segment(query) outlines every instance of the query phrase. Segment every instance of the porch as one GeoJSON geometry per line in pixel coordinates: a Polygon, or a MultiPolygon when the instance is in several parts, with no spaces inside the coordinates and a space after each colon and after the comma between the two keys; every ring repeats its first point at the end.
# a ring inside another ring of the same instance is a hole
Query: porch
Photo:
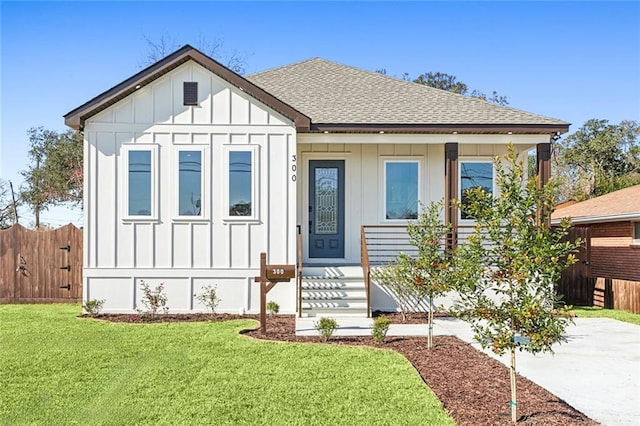
{"type": "MultiPolygon", "coordinates": [[[[362,206],[351,208],[351,213],[358,211],[359,215],[347,214],[330,211],[350,202],[344,200],[344,183],[339,183],[340,175],[345,173],[345,165],[341,164],[342,169],[336,169],[332,176],[336,182],[328,185],[328,193],[342,194],[333,196],[335,206],[330,206],[328,216],[315,199],[320,199],[314,178],[320,174],[305,178],[299,196],[305,206],[309,203],[309,208],[299,209],[299,217],[304,225],[298,226],[297,245],[297,308],[298,316],[351,316],[370,317],[372,310],[397,311],[397,304],[390,292],[371,281],[371,269],[393,262],[397,253],[403,252],[413,256],[417,254],[417,248],[410,243],[407,228],[409,222],[417,217],[419,200],[432,200],[437,190],[431,191],[431,196],[423,198],[421,191],[416,189],[415,213],[398,220],[389,220],[388,200],[378,200],[368,205],[382,207],[381,209],[371,208],[372,212],[364,213],[362,206]],[[316,233],[332,235],[342,233],[342,240],[334,245],[343,251],[333,259],[315,258],[310,255],[315,241],[317,247],[332,244],[331,239],[314,239],[316,231],[326,225],[317,223],[323,219],[322,214],[335,222],[329,232],[316,233]],[[382,212],[383,217],[377,219],[382,223],[358,224],[358,217],[363,221],[368,217],[375,219],[382,212]],[[354,224],[359,226],[359,235],[355,239],[352,231],[345,232],[345,228],[352,229],[354,224]],[[357,261],[353,258],[356,253],[360,256],[357,261]]],[[[469,171],[460,172],[458,143],[444,143],[444,220],[453,230],[442,243],[443,248],[451,248],[464,241],[473,230],[473,222],[461,215],[453,201],[460,198],[460,192],[470,185],[465,178],[477,186],[476,180],[469,179],[469,171]]],[[[550,177],[550,143],[535,145],[537,152],[537,177],[539,185],[544,185],[550,177]]],[[[372,179],[373,183],[360,179],[359,184],[367,188],[359,190],[363,200],[370,196],[367,192],[375,192],[376,180],[383,180],[382,191],[387,191],[387,179],[372,179]]],[[[495,193],[494,183],[491,175],[489,189],[495,193]]],[[[387,171],[383,162],[383,174],[387,171]]],[[[486,161],[482,164],[493,164],[486,161]]]]}

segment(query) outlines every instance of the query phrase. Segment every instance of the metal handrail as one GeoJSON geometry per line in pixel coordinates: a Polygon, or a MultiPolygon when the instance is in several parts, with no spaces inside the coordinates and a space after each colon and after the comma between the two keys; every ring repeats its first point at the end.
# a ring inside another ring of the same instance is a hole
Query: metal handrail
{"type": "Polygon", "coordinates": [[[297,231],[297,272],[298,306],[298,314],[301,319],[302,316],[302,272],[303,268],[302,245],[302,238],[301,229],[298,224],[297,231]]]}
{"type": "Polygon", "coordinates": [[[370,300],[370,267],[369,260],[367,243],[366,238],[365,225],[361,225],[361,264],[363,271],[365,286],[367,305],[367,317],[371,317],[370,300]]]}

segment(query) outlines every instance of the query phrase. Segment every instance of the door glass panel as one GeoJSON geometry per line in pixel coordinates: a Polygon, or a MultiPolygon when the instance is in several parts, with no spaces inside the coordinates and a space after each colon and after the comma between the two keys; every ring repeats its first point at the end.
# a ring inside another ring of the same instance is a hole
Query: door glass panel
{"type": "Polygon", "coordinates": [[[334,167],[328,168],[318,168],[315,169],[315,203],[316,209],[315,234],[336,234],[338,230],[338,169],[334,167]]]}

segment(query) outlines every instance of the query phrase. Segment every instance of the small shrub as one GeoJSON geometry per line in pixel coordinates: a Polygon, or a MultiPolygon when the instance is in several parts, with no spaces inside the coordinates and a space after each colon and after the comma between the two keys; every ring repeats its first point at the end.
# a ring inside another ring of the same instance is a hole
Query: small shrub
{"type": "Polygon", "coordinates": [[[335,319],[326,317],[321,317],[318,321],[314,322],[315,329],[319,332],[322,337],[324,342],[328,341],[338,327],[338,323],[335,319]]]}
{"type": "Polygon", "coordinates": [[[266,304],[266,308],[270,315],[275,315],[279,313],[279,304],[274,301],[270,301],[266,304]]]}
{"type": "Polygon", "coordinates": [[[90,315],[92,316],[97,315],[99,314],[106,300],[102,299],[92,299],[85,302],[84,302],[82,306],[85,311],[90,315]]]}
{"type": "Polygon", "coordinates": [[[203,292],[197,295],[194,295],[196,299],[202,304],[206,306],[213,313],[215,313],[215,310],[221,300],[217,295],[217,287],[215,286],[207,285],[202,288],[203,292]]]}
{"type": "Polygon", "coordinates": [[[373,321],[372,337],[376,343],[382,343],[386,336],[391,322],[388,318],[382,317],[378,317],[373,321]]]}
{"type": "Polygon", "coordinates": [[[141,289],[142,293],[141,304],[144,305],[145,309],[136,309],[142,317],[148,317],[151,319],[155,319],[159,312],[168,313],[169,309],[167,305],[168,298],[164,293],[164,283],[160,283],[156,288],[152,290],[147,282],[141,279],[141,289]]]}

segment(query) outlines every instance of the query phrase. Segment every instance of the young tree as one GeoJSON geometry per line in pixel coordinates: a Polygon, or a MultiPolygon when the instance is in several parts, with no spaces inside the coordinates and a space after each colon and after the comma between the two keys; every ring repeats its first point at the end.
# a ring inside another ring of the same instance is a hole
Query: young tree
{"type": "Polygon", "coordinates": [[[403,323],[407,318],[407,313],[414,309],[419,302],[419,297],[418,292],[413,283],[413,262],[411,257],[403,252],[396,255],[396,260],[388,265],[374,268],[371,272],[371,280],[390,292],[398,305],[403,323]]]}
{"type": "Polygon", "coordinates": [[[498,196],[494,198],[479,188],[470,190],[467,213],[475,218],[477,225],[469,240],[461,246],[455,256],[460,267],[456,275],[460,280],[459,299],[452,310],[461,318],[470,323],[476,338],[484,348],[489,347],[496,354],[510,353],[511,405],[512,422],[516,422],[516,350],[534,353],[549,351],[554,343],[563,341],[566,328],[571,321],[566,307],[562,306],[554,288],[562,271],[576,260],[572,254],[580,243],[563,241],[569,226],[565,221],[557,228],[551,230],[541,224],[551,212],[554,201],[554,184],[550,183],[539,189],[534,177],[526,179],[524,162],[518,160],[514,149],[511,145],[506,156],[507,168],[496,158],[498,196]],[[537,212],[540,208],[543,218],[538,222],[537,212]]]}
{"type": "Polygon", "coordinates": [[[428,334],[427,345],[429,349],[433,347],[433,300],[451,290],[452,284],[452,261],[451,254],[444,251],[443,244],[448,234],[451,230],[451,225],[443,223],[443,201],[428,204],[422,211],[417,222],[409,224],[407,230],[411,243],[418,248],[418,256],[413,262],[413,283],[423,297],[428,298],[428,334]]]}
{"type": "Polygon", "coordinates": [[[411,307],[422,303],[426,300],[428,307],[428,333],[427,344],[428,348],[433,348],[433,329],[434,299],[451,290],[453,281],[452,266],[450,253],[446,253],[443,248],[443,242],[451,228],[442,222],[443,212],[443,201],[427,205],[420,214],[417,221],[408,225],[407,230],[411,244],[417,248],[417,255],[413,257],[405,253],[398,253],[394,263],[384,268],[378,268],[372,271],[372,279],[390,290],[396,297],[404,320],[406,311],[411,307]]]}

